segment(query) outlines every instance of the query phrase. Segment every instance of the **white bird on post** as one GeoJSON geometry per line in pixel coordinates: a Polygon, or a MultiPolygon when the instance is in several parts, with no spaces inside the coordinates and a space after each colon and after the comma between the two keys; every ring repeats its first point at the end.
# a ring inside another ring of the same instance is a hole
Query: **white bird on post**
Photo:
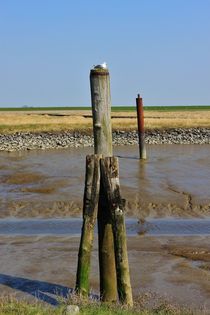
{"type": "Polygon", "coordinates": [[[96,69],[107,69],[107,64],[108,63],[104,62],[103,63],[95,66],[94,64],[93,68],[96,69]]]}

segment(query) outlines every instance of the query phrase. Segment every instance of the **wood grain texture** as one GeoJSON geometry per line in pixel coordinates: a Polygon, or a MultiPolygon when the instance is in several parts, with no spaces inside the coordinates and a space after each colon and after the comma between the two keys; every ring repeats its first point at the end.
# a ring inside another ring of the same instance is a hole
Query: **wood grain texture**
{"type": "MultiPolygon", "coordinates": [[[[112,139],[111,116],[111,104],[109,71],[106,69],[92,69],[90,73],[91,101],[92,100],[93,127],[94,139],[94,148],[95,154],[101,154],[104,156],[112,156],[112,139]]],[[[100,281],[100,296],[103,301],[112,302],[117,300],[117,286],[114,249],[112,226],[110,220],[110,214],[107,205],[107,200],[103,184],[101,181],[100,192],[98,214],[99,251],[99,259],[100,281]]]]}
{"type": "Polygon", "coordinates": [[[105,156],[112,156],[112,138],[111,115],[111,107],[110,84],[110,80],[109,73],[107,69],[106,70],[92,69],[90,75],[91,96],[92,104],[93,124],[94,140],[94,144],[95,154],[102,154],[105,156]]]}
{"type": "Polygon", "coordinates": [[[120,189],[119,178],[119,174],[118,159],[115,157],[108,157],[101,160],[101,176],[107,196],[107,199],[110,210],[112,222],[114,238],[114,245],[116,265],[117,277],[117,288],[120,301],[124,304],[131,306],[133,306],[132,290],[131,288],[129,268],[127,250],[126,231],[124,215],[125,204],[125,200],[121,198],[120,189]]]}
{"type": "Polygon", "coordinates": [[[98,206],[99,195],[100,183],[100,155],[88,155],[86,158],[86,170],[85,185],[83,205],[83,222],[81,238],[78,257],[78,261],[76,281],[76,291],[82,296],[87,296],[89,293],[89,282],[90,266],[91,252],[93,244],[94,232],[94,227],[96,222],[98,206]]]}

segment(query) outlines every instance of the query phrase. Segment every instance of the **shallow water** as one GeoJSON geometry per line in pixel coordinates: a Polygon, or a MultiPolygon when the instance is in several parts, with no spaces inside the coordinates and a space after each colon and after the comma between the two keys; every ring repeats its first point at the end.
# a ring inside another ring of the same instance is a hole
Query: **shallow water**
{"type": "MultiPolygon", "coordinates": [[[[41,236],[52,235],[56,236],[60,235],[64,235],[68,236],[79,237],[81,233],[82,219],[77,218],[65,219],[23,219],[25,220],[17,219],[0,219],[0,236],[7,235],[36,236],[43,235],[41,236]]],[[[176,235],[183,236],[188,235],[196,235],[205,236],[210,235],[210,219],[168,219],[149,219],[142,223],[134,219],[127,219],[126,222],[127,236],[134,236],[139,234],[156,235],[158,236],[167,235],[171,236],[176,235]]]]}

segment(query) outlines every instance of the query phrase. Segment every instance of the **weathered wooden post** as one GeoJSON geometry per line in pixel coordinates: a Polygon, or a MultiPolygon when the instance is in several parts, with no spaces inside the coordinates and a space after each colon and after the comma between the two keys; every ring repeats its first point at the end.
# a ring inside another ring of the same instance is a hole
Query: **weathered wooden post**
{"type": "Polygon", "coordinates": [[[115,157],[107,157],[101,160],[101,178],[103,182],[105,187],[112,220],[114,238],[115,258],[116,262],[117,282],[117,288],[120,302],[129,306],[133,306],[132,290],[131,288],[129,268],[127,250],[126,230],[124,214],[125,210],[125,200],[121,198],[120,189],[119,176],[119,172],[118,159],[115,157]]]}
{"type": "MultiPolygon", "coordinates": [[[[92,106],[93,120],[94,142],[94,148],[95,154],[102,154],[103,156],[110,157],[112,156],[112,139],[111,116],[111,103],[109,70],[105,67],[97,66],[90,70],[90,82],[92,106]]],[[[109,213],[109,209],[107,206],[107,200],[102,181],[101,182],[98,212],[98,221],[99,255],[100,283],[100,294],[103,301],[107,301],[109,302],[116,301],[117,297],[117,287],[114,249],[111,217],[109,213]]]]}
{"type": "Polygon", "coordinates": [[[95,154],[102,154],[105,156],[112,156],[112,138],[111,115],[111,106],[110,85],[110,81],[109,72],[107,68],[98,68],[96,67],[90,70],[90,76],[91,97],[92,105],[93,123],[94,141],[94,148],[95,154]]]}
{"type": "Polygon", "coordinates": [[[139,153],[140,159],[146,159],[146,154],[145,139],[144,122],[144,116],[143,105],[143,101],[139,94],[138,95],[136,99],[137,115],[138,128],[139,146],[139,153]]]}
{"type": "Polygon", "coordinates": [[[97,216],[100,184],[100,160],[101,156],[97,155],[86,156],[86,169],[85,186],[83,204],[83,224],[78,257],[78,261],[76,281],[76,291],[79,295],[84,296],[88,296],[89,292],[89,285],[90,263],[91,253],[93,242],[94,232],[94,228],[97,216]]]}
{"type": "Polygon", "coordinates": [[[125,204],[125,200],[121,198],[120,189],[118,159],[112,156],[112,140],[111,117],[110,84],[108,68],[104,65],[100,65],[91,70],[90,75],[91,94],[92,102],[94,141],[94,147],[95,155],[86,156],[86,170],[85,187],[83,205],[83,222],[78,259],[76,283],[76,292],[83,297],[88,295],[89,289],[90,260],[94,234],[94,228],[97,217],[98,219],[99,258],[100,280],[100,293],[102,301],[111,302],[116,302],[118,293],[120,302],[129,306],[133,305],[132,293],[130,281],[126,239],[126,232],[124,214],[125,204]]]}

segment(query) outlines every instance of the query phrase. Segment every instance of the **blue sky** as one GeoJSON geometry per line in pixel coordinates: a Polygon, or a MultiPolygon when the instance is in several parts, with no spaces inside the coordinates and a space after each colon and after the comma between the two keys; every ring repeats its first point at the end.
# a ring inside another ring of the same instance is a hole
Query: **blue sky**
{"type": "Polygon", "coordinates": [[[0,0],[0,107],[15,106],[85,106],[90,104],[89,72],[92,65],[106,61],[109,67],[111,78],[112,105],[135,105],[136,94],[140,93],[143,97],[145,105],[191,105],[202,104],[210,105],[210,0],[77,0],[0,0]]]}

